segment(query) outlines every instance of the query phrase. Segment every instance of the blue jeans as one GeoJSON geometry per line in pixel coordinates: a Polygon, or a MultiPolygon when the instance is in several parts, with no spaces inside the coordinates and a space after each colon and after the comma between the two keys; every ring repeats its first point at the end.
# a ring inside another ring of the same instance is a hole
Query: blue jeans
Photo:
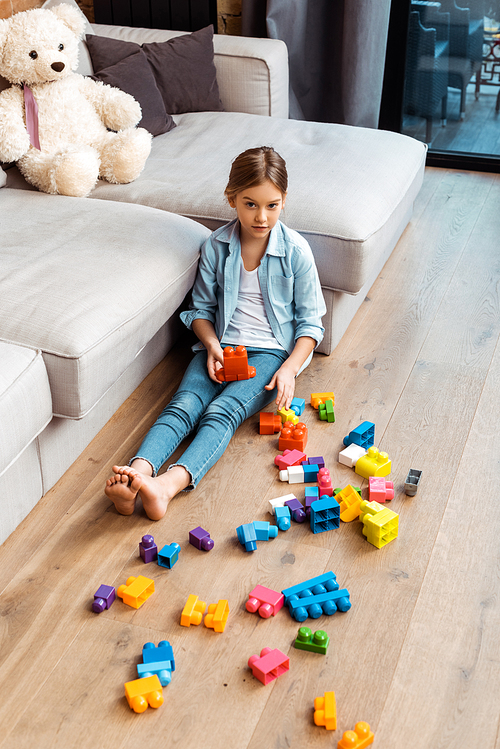
{"type": "Polygon", "coordinates": [[[214,383],[208,375],[206,351],[197,352],[189,365],[176,393],[147,434],[136,456],[130,461],[140,458],[150,463],[155,477],[161,467],[184,439],[198,427],[194,439],[176,464],[184,467],[192,478],[188,488],[193,489],[197,483],[222,455],[237,428],[245,419],[258,412],[277,396],[277,390],[269,391],[264,388],[289,355],[283,350],[261,349],[247,347],[249,364],[256,367],[256,376],[248,380],[225,383],[214,383]]]}

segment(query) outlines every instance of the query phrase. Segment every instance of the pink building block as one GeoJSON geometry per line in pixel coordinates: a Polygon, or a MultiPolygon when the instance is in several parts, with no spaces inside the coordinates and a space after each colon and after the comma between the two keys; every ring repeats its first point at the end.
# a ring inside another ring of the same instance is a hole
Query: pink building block
{"type": "Polygon", "coordinates": [[[332,483],[329,470],[326,468],[321,468],[318,473],[318,484],[320,497],[325,496],[333,497],[333,490],[332,483]]]}
{"type": "Polygon", "coordinates": [[[249,658],[248,664],[252,671],[253,676],[266,685],[289,670],[289,658],[283,653],[277,649],[264,648],[261,652],[260,656],[254,655],[249,658]]]}
{"type": "Polygon", "coordinates": [[[279,610],[283,607],[284,601],[284,597],[282,593],[273,590],[260,585],[258,585],[250,592],[246,607],[247,611],[253,613],[258,610],[259,614],[262,618],[268,618],[277,614],[279,610]]]}
{"type": "Polygon", "coordinates": [[[380,503],[394,499],[394,486],[393,482],[387,480],[383,477],[377,477],[369,476],[369,501],[376,501],[380,503]]]}
{"type": "Polygon", "coordinates": [[[303,461],[307,460],[306,454],[300,450],[292,449],[285,449],[282,455],[277,455],[274,460],[275,465],[281,470],[285,470],[290,466],[296,466],[300,465],[303,461]]]}

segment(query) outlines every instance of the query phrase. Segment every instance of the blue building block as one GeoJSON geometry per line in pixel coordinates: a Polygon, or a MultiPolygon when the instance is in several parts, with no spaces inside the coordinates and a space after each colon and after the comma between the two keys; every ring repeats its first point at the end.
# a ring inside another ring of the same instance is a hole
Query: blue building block
{"type": "Polygon", "coordinates": [[[255,528],[253,523],[249,523],[239,526],[236,530],[238,539],[240,543],[244,546],[246,551],[255,551],[257,547],[257,538],[255,528]]]}
{"type": "Polygon", "coordinates": [[[291,404],[290,408],[295,412],[297,416],[300,416],[303,412],[305,408],[305,400],[300,398],[294,397],[291,402],[291,404]]]}
{"type": "Polygon", "coordinates": [[[367,450],[370,447],[374,445],[375,424],[366,420],[353,430],[344,438],[343,443],[347,447],[353,443],[367,450]]]}
{"type": "Polygon", "coordinates": [[[165,545],[158,553],[157,561],[159,566],[165,567],[171,569],[178,560],[179,555],[181,548],[179,544],[173,542],[173,543],[165,545]]]}
{"type": "Polygon", "coordinates": [[[300,622],[305,621],[308,617],[317,618],[323,614],[332,615],[336,610],[347,611],[351,606],[347,589],[340,590],[334,572],[328,572],[282,591],[285,601],[293,618],[300,622]]]}
{"type": "Polygon", "coordinates": [[[276,537],[278,534],[278,527],[273,525],[265,521],[254,521],[253,523],[257,540],[264,540],[266,541],[276,537]]]}
{"type": "Polygon", "coordinates": [[[324,496],[311,504],[310,517],[310,527],[314,534],[340,528],[340,505],[334,497],[324,496]]]}
{"type": "Polygon", "coordinates": [[[291,523],[291,515],[289,507],[285,506],[281,507],[274,507],[274,513],[276,518],[276,522],[278,527],[281,531],[286,531],[290,529],[291,523]]]}
{"type": "Polygon", "coordinates": [[[319,466],[316,464],[310,464],[303,462],[302,467],[304,471],[304,482],[307,483],[312,482],[316,482],[319,469],[319,466]]]}
{"type": "Polygon", "coordinates": [[[143,663],[137,665],[138,678],[145,678],[156,674],[158,677],[162,686],[166,686],[170,683],[172,671],[175,671],[175,662],[171,645],[168,641],[161,641],[157,648],[152,642],[146,643],[143,647],[143,663]]]}
{"type": "MultiPolygon", "coordinates": [[[[287,604],[290,597],[295,595],[299,595],[303,590],[313,591],[313,593],[322,593],[339,589],[335,574],[331,571],[310,579],[281,591],[285,598],[285,604],[287,604]],[[312,590],[318,586],[322,588],[315,591],[312,590]]],[[[312,593],[308,593],[309,596],[312,593]]]]}

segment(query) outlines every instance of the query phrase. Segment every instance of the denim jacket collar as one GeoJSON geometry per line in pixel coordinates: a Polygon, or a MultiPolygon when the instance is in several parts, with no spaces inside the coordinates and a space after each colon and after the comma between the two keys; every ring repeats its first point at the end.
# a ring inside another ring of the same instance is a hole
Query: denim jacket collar
{"type": "MultiPolygon", "coordinates": [[[[228,244],[229,253],[241,249],[239,229],[239,220],[236,218],[222,228],[217,236],[217,240],[228,244]]],[[[279,220],[271,231],[265,254],[281,257],[285,257],[286,251],[281,222],[279,220]]]]}

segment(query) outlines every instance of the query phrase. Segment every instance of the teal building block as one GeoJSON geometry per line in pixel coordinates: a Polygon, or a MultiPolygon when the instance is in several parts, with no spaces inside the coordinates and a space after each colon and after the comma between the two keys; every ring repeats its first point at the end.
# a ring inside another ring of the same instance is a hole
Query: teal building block
{"type": "Polygon", "coordinates": [[[171,569],[175,564],[178,560],[181,548],[179,544],[173,542],[173,543],[165,545],[158,553],[157,561],[159,566],[165,567],[171,569]]]}

